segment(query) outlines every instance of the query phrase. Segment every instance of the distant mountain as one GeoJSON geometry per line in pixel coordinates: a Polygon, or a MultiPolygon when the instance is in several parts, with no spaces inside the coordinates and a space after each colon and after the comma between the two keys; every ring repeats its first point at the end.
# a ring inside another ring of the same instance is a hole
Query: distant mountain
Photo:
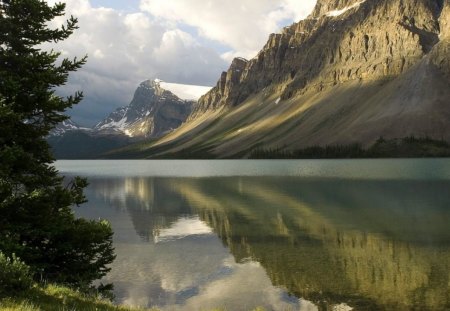
{"type": "Polygon", "coordinates": [[[148,157],[245,157],[258,148],[276,149],[290,151],[313,146],[359,143],[368,147],[380,138],[397,139],[411,136],[450,141],[450,0],[318,0],[315,9],[308,18],[283,29],[282,33],[270,35],[268,42],[255,58],[248,60],[240,58],[234,60],[227,72],[222,73],[216,87],[199,99],[186,123],[161,139],[136,149],[131,148],[117,156],[148,157]]]}
{"type": "Polygon", "coordinates": [[[72,121],[68,120],[57,126],[48,139],[57,158],[93,158],[100,157],[106,152],[145,140],[158,138],[178,128],[189,117],[196,100],[203,94],[209,91],[210,87],[197,86],[167,83],[157,79],[142,82],[135,92],[133,99],[129,105],[119,108],[91,129],[87,128],[82,128],[72,121]]]}
{"type": "Polygon", "coordinates": [[[67,133],[73,131],[85,130],[87,131],[91,129],[81,127],[73,121],[70,119],[68,119],[59,124],[51,131],[50,136],[62,136],[67,133]]]}
{"type": "MultiPolygon", "coordinates": [[[[195,97],[195,94],[190,94],[188,90],[194,90],[187,86],[165,83],[160,80],[149,80],[142,82],[136,91],[133,99],[128,106],[119,108],[94,127],[94,131],[106,131],[115,132],[126,135],[130,137],[153,138],[157,138],[179,127],[187,118],[190,115],[194,101],[182,99],[167,89],[162,86],[177,86],[179,92],[188,97],[195,97]]],[[[210,88],[197,87],[193,87],[207,92],[210,88]]]]}

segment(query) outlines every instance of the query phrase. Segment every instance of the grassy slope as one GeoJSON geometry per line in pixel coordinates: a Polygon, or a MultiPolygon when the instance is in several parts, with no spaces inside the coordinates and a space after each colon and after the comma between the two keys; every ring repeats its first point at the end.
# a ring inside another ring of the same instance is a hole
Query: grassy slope
{"type": "MultiPolygon", "coordinates": [[[[28,291],[11,298],[6,298],[0,299],[0,310],[5,311],[60,311],[64,310],[103,311],[143,311],[144,309],[131,308],[120,306],[116,306],[105,300],[85,295],[81,293],[64,287],[52,285],[42,287],[36,286],[28,291]]],[[[156,309],[151,309],[152,311],[156,311],[156,309]]]]}
{"type": "MultiPolygon", "coordinates": [[[[122,306],[116,306],[107,300],[103,300],[99,298],[88,296],[77,291],[64,287],[55,285],[39,286],[35,285],[31,290],[22,293],[14,297],[6,298],[0,298],[0,311],[160,311],[154,308],[148,309],[137,308],[122,306]]],[[[209,311],[227,311],[219,308],[209,311]]],[[[257,308],[252,311],[265,311],[261,308],[257,308]]],[[[199,310],[203,310],[199,305],[199,310]]]]}

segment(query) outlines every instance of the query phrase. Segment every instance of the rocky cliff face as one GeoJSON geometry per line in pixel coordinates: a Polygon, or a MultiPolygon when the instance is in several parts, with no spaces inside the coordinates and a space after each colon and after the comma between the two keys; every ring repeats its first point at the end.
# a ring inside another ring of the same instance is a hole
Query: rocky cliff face
{"type": "Polygon", "coordinates": [[[448,27],[447,21],[448,0],[319,0],[312,14],[306,19],[287,27],[279,34],[272,34],[262,51],[252,60],[246,62],[236,59],[232,64],[228,72],[223,74],[216,87],[208,94],[201,98],[196,113],[224,106],[237,106],[251,95],[259,92],[269,86],[272,92],[282,91],[282,99],[288,99],[312,89],[319,91],[327,87],[353,80],[375,80],[396,77],[414,65],[438,43],[448,27]]]}
{"type": "Polygon", "coordinates": [[[190,118],[191,120],[200,115],[204,110],[215,110],[228,103],[238,104],[239,100],[239,86],[241,82],[241,79],[248,63],[247,59],[241,58],[235,58],[227,72],[223,72],[216,86],[209,92],[200,98],[199,102],[196,106],[190,118]]]}
{"type": "Polygon", "coordinates": [[[179,98],[171,92],[161,88],[159,80],[149,80],[140,84],[134,95],[132,102],[127,106],[118,109],[109,115],[106,119],[95,126],[94,130],[99,131],[113,131],[121,133],[131,137],[135,137],[152,138],[159,137],[179,127],[187,118],[191,112],[193,102],[183,100],[179,98]]]}
{"type": "Polygon", "coordinates": [[[144,156],[174,154],[191,156],[244,157],[256,148],[292,150],[315,146],[358,143],[369,146],[381,136],[387,139],[403,138],[411,136],[450,140],[450,0],[318,0],[316,7],[309,17],[283,29],[281,33],[271,34],[264,48],[252,60],[235,59],[228,71],[222,74],[216,86],[200,99],[188,121],[178,129],[147,148],[144,156]]]}
{"type": "Polygon", "coordinates": [[[449,81],[450,81],[450,25],[450,1],[444,0],[442,4],[442,10],[439,17],[440,33],[439,37],[440,41],[432,52],[431,55],[433,63],[441,70],[449,81]]]}

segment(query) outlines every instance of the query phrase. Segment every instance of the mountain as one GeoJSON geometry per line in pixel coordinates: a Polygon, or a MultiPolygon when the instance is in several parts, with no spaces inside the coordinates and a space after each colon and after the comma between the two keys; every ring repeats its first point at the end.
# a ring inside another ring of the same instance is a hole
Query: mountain
{"type": "Polygon", "coordinates": [[[142,157],[194,156],[219,157],[245,157],[256,148],[275,148],[293,150],[314,146],[359,143],[367,147],[380,138],[397,139],[411,136],[450,140],[450,1],[444,0],[318,0],[315,9],[308,18],[283,29],[281,33],[270,35],[268,42],[254,59],[235,58],[227,72],[222,73],[216,86],[199,100],[185,124],[156,142],[137,149],[130,148],[121,156],[142,157]]]}
{"type": "Polygon", "coordinates": [[[62,136],[69,132],[74,131],[84,130],[88,130],[90,129],[80,127],[80,126],[70,119],[68,119],[59,124],[51,131],[50,136],[62,136]]]}
{"type": "Polygon", "coordinates": [[[177,89],[178,93],[185,98],[195,99],[197,90],[207,92],[209,88],[181,85],[166,83],[157,79],[142,82],[135,92],[134,97],[129,105],[118,109],[112,113],[104,120],[95,126],[93,130],[100,131],[109,131],[127,135],[131,137],[152,138],[157,138],[179,127],[187,118],[190,115],[194,101],[190,100],[182,99],[167,89],[172,88],[177,89]]]}
{"type": "Polygon", "coordinates": [[[174,130],[184,122],[190,114],[194,103],[201,95],[209,91],[208,87],[168,83],[156,79],[142,82],[137,89],[130,104],[114,111],[106,118],[91,129],[87,128],[81,128],[72,121],[68,120],[57,126],[48,139],[56,158],[93,158],[100,157],[106,152],[148,139],[154,139],[174,130]]]}

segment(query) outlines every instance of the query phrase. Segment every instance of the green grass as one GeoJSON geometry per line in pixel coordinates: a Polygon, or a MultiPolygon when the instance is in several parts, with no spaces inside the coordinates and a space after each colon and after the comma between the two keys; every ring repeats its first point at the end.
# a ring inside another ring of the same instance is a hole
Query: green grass
{"type": "MultiPolygon", "coordinates": [[[[53,285],[39,286],[35,285],[32,289],[21,293],[13,297],[4,298],[0,299],[0,310],[5,311],[90,311],[143,311],[144,309],[133,308],[121,306],[116,306],[107,300],[92,296],[89,296],[80,292],[65,287],[53,285]]],[[[158,311],[155,309],[146,309],[149,311],[158,311]]]]}
{"type": "MultiPolygon", "coordinates": [[[[32,289],[23,292],[12,297],[0,298],[0,311],[160,311],[156,308],[146,309],[121,306],[117,306],[113,304],[108,300],[93,296],[87,295],[75,290],[70,289],[66,287],[55,285],[47,285],[43,286],[35,285],[32,289]]],[[[210,310],[202,309],[200,305],[198,310],[207,311],[228,311],[227,309],[221,308],[210,310]]],[[[264,311],[264,309],[259,307],[251,311],[264,311]]]]}

